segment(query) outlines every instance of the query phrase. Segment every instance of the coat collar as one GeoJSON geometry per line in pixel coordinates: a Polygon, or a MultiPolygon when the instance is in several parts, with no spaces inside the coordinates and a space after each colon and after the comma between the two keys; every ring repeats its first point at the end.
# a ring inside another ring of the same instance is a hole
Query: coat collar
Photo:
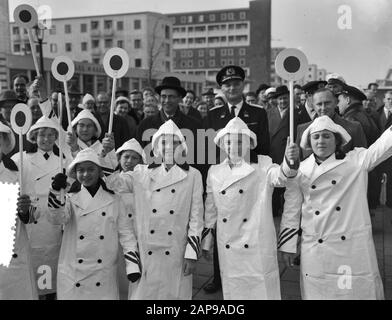
{"type": "Polygon", "coordinates": [[[316,162],[313,152],[308,158],[304,160],[301,164],[300,170],[302,174],[309,178],[311,183],[313,182],[321,176],[327,173],[337,167],[345,163],[347,157],[341,160],[337,160],[334,152],[328,159],[327,159],[319,165],[316,162]]]}
{"type": "Polygon", "coordinates": [[[70,200],[72,203],[83,211],[81,215],[86,215],[90,213],[105,207],[114,202],[113,195],[105,191],[101,185],[93,198],[88,190],[82,185],[79,192],[75,193],[70,196],[70,200]]]}
{"type": "Polygon", "coordinates": [[[238,181],[243,179],[249,175],[255,170],[250,164],[243,160],[240,164],[232,168],[230,168],[228,159],[227,158],[218,166],[218,170],[217,175],[220,179],[221,186],[220,184],[219,192],[223,191],[238,181]]]}
{"type": "Polygon", "coordinates": [[[178,165],[174,165],[169,171],[166,171],[163,163],[160,165],[150,169],[149,172],[150,179],[152,180],[151,187],[152,185],[152,190],[155,190],[167,187],[183,180],[187,177],[187,172],[179,167],[178,165]]]}

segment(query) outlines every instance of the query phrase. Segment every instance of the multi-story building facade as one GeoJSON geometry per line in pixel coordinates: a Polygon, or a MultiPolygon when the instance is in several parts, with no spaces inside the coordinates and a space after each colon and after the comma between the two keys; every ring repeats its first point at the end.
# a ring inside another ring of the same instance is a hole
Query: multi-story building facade
{"type": "MultiPolygon", "coordinates": [[[[51,20],[51,28],[45,31],[43,51],[44,57],[54,58],[59,55],[66,55],[75,61],[101,64],[106,51],[113,47],[122,47],[128,52],[130,59],[130,67],[169,73],[172,69],[171,63],[172,59],[171,35],[172,29],[171,19],[162,14],[151,12],[136,13],[83,17],[74,17],[55,19],[51,20]]],[[[15,23],[11,23],[12,53],[24,55],[30,51],[27,33],[19,28],[15,23]]]]}
{"type": "Polygon", "coordinates": [[[0,91],[7,89],[7,81],[8,75],[7,62],[6,58],[10,51],[10,45],[9,22],[9,9],[7,0],[1,0],[0,3],[0,91]]]}
{"type": "Polygon", "coordinates": [[[247,71],[247,88],[256,89],[261,82],[269,82],[270,72],[271,16],[271,0],[266,0],[250,1],[248,8],[168,14],[173,22],[173,71],[194,75],[203,75],[211,85],[216,85],[215,78],[216,74],[222,67],[232,64],[239,65],[247,71]]]}

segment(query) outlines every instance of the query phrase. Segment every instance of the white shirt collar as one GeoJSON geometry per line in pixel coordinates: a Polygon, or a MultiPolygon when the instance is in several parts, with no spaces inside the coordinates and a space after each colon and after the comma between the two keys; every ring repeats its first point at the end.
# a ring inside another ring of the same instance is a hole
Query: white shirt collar
{"type": "MultiPolygon", "coordinates": [[[[236,108],[234,109],[235,115],[235,116],[239,116],[238,115],[243,105],[243,100],[240,100],[242,101],[237,104],[235,104],[236,108]]],[[[228,102],[229,112],[231,112],[231,107],[234,105],[229,103],[228,102]]]]}
{"type": "Polygon", "coordinates": [[[54,151],[47,151],[49,152],[45,151],[44,151],[38,148],[37,151],[37,152],[41,154],[43,156],[46,152],[50,157],[53,152],[54,151]]]}
{"type": "Polygon", "coordinates": [[[388,117],[388,116],[389,111],[392,115],[392,109],[388,110],[390,109],[387,109],[384,105],[384,112],[387,119],[388,117]]]}

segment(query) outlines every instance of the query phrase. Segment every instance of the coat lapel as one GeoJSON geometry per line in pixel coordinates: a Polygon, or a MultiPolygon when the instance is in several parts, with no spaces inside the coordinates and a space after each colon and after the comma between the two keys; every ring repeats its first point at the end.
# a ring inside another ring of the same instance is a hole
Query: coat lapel
{"type": "Polygon", "coordinates": [[[337,167],[345,163],[346,159],[341,160],[337,160],[334,153],[329,158],[319,165],[317,165],[314,155],[315,154],[311,154],[307,159],[302,162],[301,166],[301,170],[302,174],[309,178],[311,184],[312,183],[323,175],[327,173],[337,167]]]}
{"type": "Polygon", "coordinates": [[[149,174],[151,179],[151,187],[153,191],[164,188],[179,182],[183,180],[187,177],[187,173],[176,165],[174,166],[167,172],[163,164],[161,166],[150,170],[149,174]]]}
{"type": "Polygon", "coordinates": [[[226,189],[235,183],[251,174],[255,170],[251,165],[244,161],[243,161],[241,165],[237,167],[234,167],[231,169],[228,163],[228,162],[227,158],[221,165],[220,167],[220,171],[218,173],[218,177],[221,178],[221,185],[219,189],[219,193],[220,192],[226,189]]]}
{"type": "Polygon", "coordinates": [[[35,180],[39,180],[46,176],[46,175],[56,173],[56,170],[58,170],[59,164],[58,157],[52,152],[49,159],[47,161],[40,152],[35,152],[37,153],[32,154],[30,160],[33,167],[34,176],[35,180]]]}
{"type": "Polygon", "coordinates": [[[103,190],[101,186],[93,198],[86,188],[82,186],[80,192],[70,197],[70,201],[76,206],[82,210],[81,215],[86,215],[90,213],[105,207],[114,201],[113,197],[107,192],[103,190]]]}

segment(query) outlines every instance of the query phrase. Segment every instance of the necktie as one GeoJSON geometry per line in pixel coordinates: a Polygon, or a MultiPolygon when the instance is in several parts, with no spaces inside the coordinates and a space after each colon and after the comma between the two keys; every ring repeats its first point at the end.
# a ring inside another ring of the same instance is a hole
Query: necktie
{"type": "Polygon", "coordinates": [[[388,111],[387,116],[387,121],[391,120],[392,112],[390,111],[388,111]]]}
{"type": "Polygon", "coordinates": [[[43,155],[46,160],[48,160],[49,156],[50,157],[48,153],[44,153],[44,155],[43,155]]]}
{"type": "Polygon", "coordinates": [[[230,114],[233,119],[235,116],[235,112],[236,106],[232,106],[231,109],[230,114]]]}

